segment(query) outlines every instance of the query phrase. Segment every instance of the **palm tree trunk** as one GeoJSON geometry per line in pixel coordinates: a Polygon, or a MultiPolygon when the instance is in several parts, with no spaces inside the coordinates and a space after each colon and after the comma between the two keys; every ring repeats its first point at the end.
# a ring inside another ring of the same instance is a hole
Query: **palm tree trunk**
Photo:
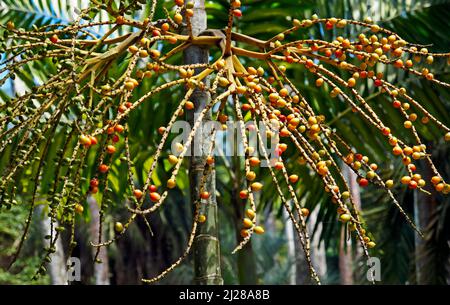
{"type": "MultiPolygon", "coordinates": [[[[425,233],[437,208],[437,204],[433,196],[426,195],[421,192],[414,192],[414,215],[415,221],[419,229],[425,234],[425,238],[423,238],[417,234],[415,236],[415,266],[416,284],[421,285],[434,284],[429,276],[430,272],[426,272],[428,268],[432,268],[432,264],[430,267],[430,257],[427,253],[427,243],[430,237],[425,233]]],[[[424,177],[422,178],[429,182],[433,174],[428,166],[421,167],[424,177]]],[[[434,196],[436,196],[435,192],[434,196]]]]}
{"type": "Polygon", "coordinates": [[[297,268],[298,260],[296,257],[296,243],[294,230],[294,226],[289,219],[289,215],[287,211],[283,208],[283,218],[287,220],[285,223],[285,231],[287,242],[288,253],[288,257],[290,261],[289,263],[290,265],[288,269],[288,285],[295,285],[297,281],[297,268]]]}
{"type": "MultiPolygon", "coordinates": [[[[236,253],[237,259],[237,266],[239,285],[253,285],[257,284],[256,266],[256,262],[252,245],[250,240],[243,248],[236,253]]],[[[242,212],[240,217],[236,216],[235,219],[236,235],[236,239],[238,243],[241,241],[240,231],[239,229],[242,225],[242,212]]]]}
{"type": "Polygon", "coordinates": [[[323,225],[321,223],[317,225],[316,230],[313,235],[314,227],[319,221],[318,217],[320,208],[319,206],[315,206],[317,207],[310,213],[308,222],[307,226],[309,231],[311,235],[311,254],[314,267],[319,278],[325,278],[327,271],[327,269],[325,243],[321,243],[320,237],[323,229],[323,225]]]}
{"type": "Polygon", "coordinates": [[[353,285],[353,278],[352,261],[353,261],[351,253],[351,244],[350,240],[347,241],[345,237],[345,225],[341,229],[340,243],[339,248],[339,260],[340,282],[343,285],[353,285]]]}
{"type": "MultiPolygon", "coordinates": [[[[353,284],[354,277],[353,266],[354,262],[358,258],[352,256],[352,245],[351,240],[346,240],[346,236],[345,232],[346,228],[344,225],[341,230],[341,235],[339,249],[339,264],[340,278],[341,284],[345,285],[349,285],[353,284]]],[[[359,210],[361,209],[361,205],[360,192],[359,186],[356,182],[357,177],[355,173],[348,168],[347,166],[343,165],[342,168],[343,174],[347,181],[349,188],[349,190],[355,203],[356,208],[359,210]]],[[[359,256],[358,252],[355,256],[359,256]]]]}
{"type": "MultiPolygon", "coordinates": [[[[320,207],[316,207],[310,214],[307,223],[307,228],[311,235],[310,236],[311,240],[310,247],[311,259],[314,267],[319,278],[325,278],[327,272],[326,253],[324,243],[320,243],[320,237],[322,230],[322,224],[318,224],[315,232],[313,235],[314,226],[318,221],[318,215],[320,207]]],[[[300,285],[309,285],[314,284],[310,276],[305,255],[299,238],[295,231],[295,226],[289,218],[286,226],[291,231],[294,236],[294,241],[295,254],[294,258],[295,262],[295,284],[300,285]]],[[[288,215],[286,211],[285,216],[287,220],[288,215]]]]}
{"type": "MultiPolygon", "coordinates": [[[[194,240],[193,249],[194,257],[195,279],[196,284],[222,284],[223,282],[221,275],[220,260],[220,247],[218,235],[218,218],[217,203],[215,195],[215,173],[214,168],[207,177],[205,187],[207,191],[211,194],[208,200],[203,200],[202,210],[206,217],[206,221],[199,226],[194,240]]],[[[203,137],[201,127],[192,144],[189,173],[190,181],[191,199],[193,203],[199,196],[199,188],[203,173],[207,150],[210,145],[212,139],[203,137]]],[[[194,0],[194,15],[191,19],[193,35],[197,35],[207,29],[207,17],[205,9],[205,0],[194,0]]],[[[209,49],[199,46],[191,46],[185,50],[183,55],[185,64],[204,63],[209,63],[209,49]]],[[[192,95],[191,100],[194,104],[194,109],[193,113],[188,113],[188,119],[192,127],[196,119],[196,115],[202,111],[211,98],[209,92],[196,89],[192,95]]],[[[211,120],[211,114],[204,116],[204,120],[211,120]]],[[[198,68],[196,74],[201,70],[198,68]]]]}

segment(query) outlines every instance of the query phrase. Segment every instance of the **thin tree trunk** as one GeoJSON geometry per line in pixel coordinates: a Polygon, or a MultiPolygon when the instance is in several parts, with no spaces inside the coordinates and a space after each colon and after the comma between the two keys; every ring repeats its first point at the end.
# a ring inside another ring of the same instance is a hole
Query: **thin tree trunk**
{"type": "Polygon", "coordinates": [[[320,206],[316,206],[316,208],[310,213],[307,225],[309,231],[311,236],[311,252],[313,265],[319,278],[324,278],[326,274],[327,270],[326,257],[325,244],[320,242],[320,236],[322,232],[323,227],[321,223],[318,224],[316,231],[313,236],[313,232],[315,224],[319,222],[318,217],[320,206]]]}
{"type": "MultiPolygon", "coordinates": [[[[421,231],[425,233],[433,215],[436,212],[437,204],[433,196],[429,196],[419,192],[414,192],[414,216],[416,224],[421,231]]],[[[426,272],[427,268],[430,268],[430,257],[426,254],[427,242],[428,241],[427,237],[423,238],[417,234],[415,234],[415,264],[416,284],[421,285],[433,284],[428,276],[429,272],[426,272]]],[[[425,176],[422,178],[429,182],[433,174],[428,166],[421,167],[425,176]]]]}
{"type": "MultiPolygon", "coordinates": [[[[94,276],[96,285],[110,285],[109,274],[109,265],[108,258],[107,247],[101,247],[99,251],[98,262],[94,262],[94,276]]],[[[98,230],[100,225],[99,212],[99,207],[97,202],[94,197],[90,196],[87,199],[90,210],[91,217],[91,221],[89,229],[91,238],[93,240],[98,240],[98,230]]],[[[92,248],[93,254],[95,254],[97,250],[96,248],[92,248]]]]}
{"type": "MultiPolygon", "coordinates": [[[[206,190],[210,193],[210,197],[202,208],[206,217],[206,221],[199,226],[194,240],[193,249],[194,257],[195,279],[196,284],[222,284],[223,282],[221,275],[220,260],[220,246],[218,236],[218,218],[217,203],[215,193],[215,171],[213,169],[207,178],[205,186],[206,190]]],[[[203,173],[207,150],[210,146],[211,140],[203,137],[201,127],[192,144],[189,173],[190,179],[191,199],[193,203],[199,196],[199,188],[203,173]]],[[[194,0],[194,15],[191,19],[193,35],[198,35],[207,28],[207,17],[205,9],[205,0],[194,0]]],[[[184,51],[184,64],[205,63],[209,63],[209,49],[199,46],[191,46],[184,51]]],[[[211,98],[209,92],[196,89],[192,95],[191,100],[194,104],[194,113],[188,113],[188,118],[192,127],[196,119],[196,115],[202,111],[211,98]]],[[[204,121],[212,118],[210,113],[204,117],[204,121]]],[[[202,70],[197,69],[196,73],[202,70]]]]}
{"type": "Polygon", "coordinates": [[[341,229],[340,243],[339,248],[339,260],[340,282],[343,285],[353,285],[353,278],[352,261],[353,261],[351,253],[351,244],[350,240],[346,241],[345,230],[345,225],[341,229]]]}
{"type": "Polygon", "coordinates": [[[289,276],[288,274],[289,281],[288,279],[288,284],[292,285],[296,285],[297,275],[297,270],[296,247],[296,243],[294,231],[294,225],[289,220],[289,215],[285,208],[283,211],[283,218],[288,220],[285,225],[285,232],[287,240],[288,254],[289,262],[290,266],[289,266],[288,270],[289,276]]]}
{"type": "MultiPolygon", "coordinates": [[[[354,283],[353,265],[354,261],[359,258],[352,256],[352,244],[351,239],[346,240],[346,236],[345,231],[347,227],[343,226],[341,231],[341,235],[339,249],[339,265],[341,284],[346,285],[350,285],[354,283]]],[[[342,168],[343,174],[347,181],[351,195],[354,201],[356,207],[359,211],[361,208],[361,203],[359,186],[356,182],[357,177],[355,173],[348,168],[345,164],[342,168]]],[[[356,257],[360,255],[360,253],[356,253],[356,257]]]]}
{"type": "MultiPolygon", "coordinates": [[[[236,253],[237,259],[237,264],[239,284],[244,285],[254,285],[257,283],[256,266],[256,262],[252,245],[250,240],[243,248],[236,253]]],[[[240,232],[239,228],[242,227],[242,213],[240,217],[236,216],[235,218],[236,234],[236,239],[238,243],[241,241],[242,237],[240,236],[240,232]]]]}
{"type": "MultiPolygon", "coordinates": [[[[55,252],[51,256],[51,262],[48,263],[48,267],[50,279],[52,285],[67,285],[68,283],[66,267],[66,263],[65,256],[61,241],[59,238],[55,243],[55,252]]],[[[42,231],[44,236],[49,235],[51,230],[51,219],[44,214],[41,223],[42,231]]],[[[38,214],[42,214],[44,205],[38,205],[38,214]]],[[[48,243],[50,241],[44,238],[44,243],[48,243]]],[[[53,228],[53,236],[56,233],[55,228],[53,228]]],[[[57,222],[55,225],[58,226],[57,222]]]]}
{"type": "MultiPolygon", "coordinates": [[[[313,235],[314,226],[317,222],[318,214],[320,207],[316,207],[310,214],[307,221],[307,228],[310,233],[311,240],[310,247],[311,259],[314,267],[319,278],[324,278],[327,272],[326,255],[324,243],[320,244],[320,237],[322,229],[322,224],[318,224],[315,234],[313,235]]],[[[290,230],[294,233],[295,261],[295,272],[296,276],[295,281],[297,285],[309,285],[314,283],[311,279],[305,255],[298,236],[295,230],[295,226],[289,218],[290,230]]]]}

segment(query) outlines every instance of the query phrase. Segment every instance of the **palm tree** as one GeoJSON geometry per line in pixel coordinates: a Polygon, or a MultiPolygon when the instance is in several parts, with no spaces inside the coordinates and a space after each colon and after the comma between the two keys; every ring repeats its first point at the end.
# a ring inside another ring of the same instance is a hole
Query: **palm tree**
{"type": "MultiPolygon", "coordinates": [[[[291,26],[291,21],[285,16],[291,16],[309,18],[314,12],[326,18],[333,15],[353,19],[362,19],[368,12],[386,28],[393,30],[408,41],[435,42],[438,50],[447,48],[445,31],[440,27],[431,25],[445,22],[447,1],[411,2],[407,5],[402,3],[393,4],[382,1],[374,1],[368,6],[361,6],[359,1],[303,1],[296,3],[287,0],[266,2],[250,1],[242,8],[243,18],[234,20],[235,30],[264,40],[273,38],[280,32],[291,26]],[[414,24],[416,31],[412,32],[404,25],[409,23],[414,24]],[[435,39],[426,36],[431,28],[435,31],[435,39]]],[[[161,152],[156,141],[156,130],[170,119],[174,108],[162,101],[175,100],[183,100],[183,92],[179,91],[163,91],[155,93],[155,102],[140,105],[138,112],[134,110],[127,121],[125,140],[119,144],[119,150],[125,152],[122,162],[110,162],[111,170],[105,185],[100,186],[104,193],[100,200],[100,222],[114,223],[110,215],[118,215],[117,211],[127,212],[120,206],[124,201],[139,208],[143,201],[136,201],[136,190],[145,190],[149,183],[149,177],[158,189],[173,177],[163,169],[169,169],[171,165],[160,160],[154,162],[153,156],[161,152]],[[150,131],[152,137],[143,137],[142,122],[148,122],[144,128],[150,131]],[[153,164],[157,165],[150,176],[140,173],[147,173],[153,164]],[[122,179],[120,173],[128,173],[129,179],[122,179]],[[156,112],[163,115],[156,117],[149,115],[156,112]],[[126,193],[130,195],[125,198],[121,195],[126,193]],[[110,214],[112,207],[116,212],[110,214]]],[[[165,205],[178,201],[197,202],[199,192],[203,191],[203,186],[210,193],[206,203],[201,209],[194,208],[194,222],[192,232],[185,217],[171,215],[163,220],[167,226],[160,226],[170,229],[179,244],[186,242],[185,238],[179,236],[180,231],[185,234],[190,232],[187,239],[189,245],[193,244],[197,278],[208,279],[203,283],[220,282],[220,266],[218,245],[217,220],[217,211],[214,203],[215,199],[214,174],[210,167],[206,166],[207,172],[202,169],[196,175],[192,172],[207,160],[204,156],[198,160],[192,158],[190,171],[192,187],[190,195],[184,192],[187,178],[183,170],[179,171],[176,181],[181,190],[170,192],[165,205]],[[214,249],[213,259],[204,264],[208,258],[205,254],[208,249],[214,249]],[[208,235],[208,243],[200,244],[198,236],[208,235]],[[206,216],[205,223],[201,226],[197,220],[202,216],[206,216]],[[182,229],[173,228],[182,223],[182,229]],[[212,281],[209,280],[212,273],[212,281]]],[[[315,82],[318,74],[310,73],[300,65],[294,65],[287,70],[287,76],[311,103],[312,111],[323,114],[328,120],[325,124],[342,132],[342,139],[347,143],[351,143],[360,152],[374,160],[379,164],[383,164],[388,145],[379,140],[365,141],[363,139],[377,139],[375,128],[368,128],[359,117],[352,115],[351,108],[342,103],[319,103],[329,99],[327,92],[311,88],[311,84],[315,82]],[[356,128],[358,132],[351,132],[351,127],[356,128]]],[[[302,179],[310,176],[309,169],[293,161],[298,157],[298,152],[286,157],[285,163],[289,172],[299,173],[301,184],[296,190],[296,196],[304,208],[311,211],[318,207],[317,222],[324,224],[320,236],[328,250],[336,250],[338,245],[342,245],[344,235],[335,233],[346,232],[335,220],[335,210],[328,197],[322,189],[320,178],[316,176],[309,179],[302,179]]],[[[31,28],[29,23],[33,22],[38,28],[58,22],[67,22],[67,16],[64,12],[64,1],[55,2],[49,1],[43,6],[40,1],[35,6],[25,1],[9,1],[3,0],[0,4],[7,8],[1,17],[6,21],[13,20],[16,27],[31,28]],[[47,18],[54,12],[60,14],[57,21],[53,18],[47,18]]],[[[84,160],[78,157],[72,159],[67,153],[73,150],[74,127],[64,121],[71,122],[71,117],[83,113],[82,121],[90,118],[89,113],[82,109],[73,109],[68,112],[61,125],[46,137],[55,139],[44,146],[44,159],[48,162],[56,158],[60,163],[67,162],[72,167],[81,169],[74,160],[84,160]],[[63,146],[62,154],[58,149],[63,146]]],[[[441,122],[448,122],[442,101],[449,94],[435,86],[429,87],[426,82],[415,81],[403,74],[388,68],[385,72],[396,83],[405,83],[409,91],[441,122]]],[[[32,174],[40,177],[40,186],[39,194],[49,194],[50,206],[61,199],[60,193],[59,178],[63,183],[63,190],[67,187],[68,183],[74,181],[76,185],[84,180],[96,176],[95,168],[87,168],[83,175],[71,174],[64,165],[58,165],[55,171],[41,171],[44,166],[43,161],[32,174]],[[69,180],[64,178],[64,173],[70,176],[69,180]]],[[[384,215],[383,220],[396,220],[397,225],[388,228],[401,230],[404,251],[410,252],[412,233],[394,209],[374,207],[373,201],[365,197],[363,192],[363,211],[367,210],[367,214],[362,214],[367,220],[375,216],[384,215]]],[[[65,67],[65,61],[53,66],[50,60],[39,60],[23,66],[23,70],[13,71],[30,88],[34,86],[37,78],[47,82],[49,76],[43,71],[49,71],[52,76],[65,67]]],[[[397,111],[379,106],[384,102],[383,97],[373,86],[363,84],[359,89],[371,104],[383,121],[389,120],[392,125],[403,125],[403,119],[397,111]]],[[[273,194],[277,192],[277,182],[270,186],[273,175],[261,176],[266,191],[256,200],[259,204],[258,212],[264,211],[271,215],[283,215],[279,211],[287,206],[283,200],[275,199],[273,194]]],[[[229,22],[229,14],[223,14],[229,7],[228,1],[217,1],[205,4],[210,16],[208,22],[208,28],[221,28],[229,22]]],[[[248,243],[239,261],[241,282],[255,282],[254,275],[248,281],[245,276],[256,271],[250,264],[257,260],[252,259],[253,253],[248,243]],[[244,270],[250,266],[249,272],[244,270]]],[[[215,161],[215,168],[220,175],[216,182],[218,191],[229,189],[229,160],[224,159],[215,161]]],[[[109,87],[126,69],[122,62],[130,62],[126,55],[112,55],[115,60],[107,63],[113,65],[108,69],[111,80],[104,79],[109,87]]],[[[230,207],[225,207],[227,202],[233,202],[232,213],[240,218],[244,213],[243,205],[235,199],[239,190],[234,187],[230,193],[234,194],[232,201],[226,194],[220,194],[217,199],[219,203],[223,203],[223,213],[230,213],[230,207]]],[[[113,10],[125,12],[127,7],[106,8],[116,22],[106,19],[104,32],[89,34],[100,37],[109,31],[117,30],[116,26],[121,25],[117,18],[123,16],[113,10]]],[[[306,34],[319,39],[328,40],[332,39],[338,30],[324,31],[323,24],[318,21],[318,26],[310,28],[306,34]]],[[[139,97],[168,81],[163,78],[156,78],[153,83],[144,82],[133,92],[139,97]]],[[[157,6],[147,5],[144,11],[169,24],[171,20],[166,18],[160,1],[157,6]]],[[[202,60],[194,60],[192,50],[199,50],[197,46],[192,46],[185,51],[185,63],[200,63],[200,67],[206,62],[205,53],[202,60]]],[[[438,129],[433,127],[418,127],[420,132],[429,142],[438,136],[438,129]]],[[[418,215],[427,214],[423,222],[428,223],[432,215],[446,215],[445,209],[426,211],[415,210],[418,215]]],[[[112,110],[104,113],[103,124],[109,124],[105,119],[115,119],[113,114],[118,106],[112,101],[105,99],[106,103],[112,110]]],[[[86,164],[96,164],[98,160],[105,160],[103,155],[90,151],[86,153],[86,164]]],[[[70,231],[74,226],[74,215],[73,205],[67,204],[67,213],[72,216],[66,219],[66,228],[70,231]]],[[[431,235],[438,239],[441,245],[445,245],[445,234],[438,233],[445,226],[435,225],[431,235]]],[[[155,223],[160,223],[154,219],[149,220],[143,215],[140,230],[155,229],[155,223]]],[[[208,96],[198,96],[191,99],[198,111],[203,112],[202,100],[208,105],[208,96]]],[[[6,167],[8,160],[15,160],[10,146],[2,156],[2,169],[6,167]]],[[[78,191],[69,185],[74,191],[73,199],[69,196],[70,201],[81,199],[81,193],[88,191],[84,185],[78,191]]],[[[384,234],[386,230],[367,222],[374,236],[384,234]]],[[[435,72],[435,76],[442,80],[449,80],[444,68],[435,72]]],[[[130,222],[125,222],[125,230],[118,230],[118,236],[122,236],[126,230],[135,233],[130,222]]],[[[347,75],[345,71],[331,67],[330,71],[336,76],[343,77],[347,75]]],[[[357,33],[347,26],[343,32],[350,37],[357,33]]],[[[244,175],[236,174],[233,181],[239,186],[244,175]]],[[[210,54],[213,58],[217,58],[219,50],[211,47],[210,54]]],[[[131,11],[141,5],[135,1],[129,1],[131,11]]],[[[161,53],[166,54],[173,47],[162,45],[161,53]]],[[[403,131],[398,132],[403,138],[411,142],[411,137],[403,131]]],[[[233,224],[233,228],[240,237],[241,225],[233,224]]],[[[10,98],[3,89],[0,93],[5,102],[10,98]]],[[[183,215],[189,215],[191,209],[182,207],[183,215]]],[[[248,66],[253,60],[245,57],[242,62],[248,66]]],[[[291,218],[295,222],[301,222],[302,215],[291,218]]],[[[73,234],[68,234],[72,242],[71,248],[75,247],[73,234]]],[[[168,79],[175,79],[175,73],[168,72],[168,79]]],[[[237,173],[242,166],[240,160],[236,162],[237,173]]],[[[44,201],[44,199],[33,195],[33,201],[44,201]]],[[[418,266],[426,266],[417,255],[418,266]]],[[[163,275],[174,268],[165,270],[162,266],[158,273],[163,271],[163,275]]],[[[177,255],[167,253],[169,262],[177,255]]],[[[237,46],[241,48],[244,38],[240,37],[237,46]]],[[[407,195],[404,202],[407,209],[410,200],[407,195]]],[[[19,194],[27,195],[26,189],[19,189],[19,194]]],[[[107,87],[98,87],[97,91],[108,91],[107,87]]],[[[392,245],[398,241],[391,238],[387,241],[392,245]]],[[[185,258],[188,252],[182,250],[181,258],[185,258]]],[[[123,33],[124,25],[118,32],[119,38],[123,33]]],[[[54,208],[51,216],[54,221],[56,217],[54,208]]],[[[167,64],[176,64],[176,57],[167,64]]],[[[198,18],[202,12],[197,12],[193,18],[198,18]]],[[[243,243],[249,242],[250,238],[244,237],[243,243]]],[[[8,189],[7,194],[12,194],[16,192],[8,189]]],[[[97,11],[87,12],[95,16],[97,11]]],[[[132,210],[134,215],[138,215],[137,210],[132,210]]],[[[393,265],[399,268],[406,264],[393,265]]],[[[402,278],[399,282],[405,282],[407,278],[402,278]]],[[[23,175],[22,180],[27,181],[27,177],[23,175]]],[[[52,236],[51,243],[57,240],[52,236]]],[[[224,105],[228,112],[230,106],[224,105]]],[[[408,215],[413,211],[406,209],[408,215]]],[[[313,233],[318,227],[315,223],[313,233]]],[[[5,201],[6,206],[12,201],[5,201]]],[[[304,232],[298,235],[305,237],[304,232]]],[[[71,95],[71,99],[79,96],[71,95]]],[[[12,125],[18,123],[11,120],[12,125]]],[[[431,249],[428,245],[423,249],[431,249]]],[[[182,260],[177,260],[176,266],[182,260]]],[[[384,222],[378,221],[379,226],[384,222]]],[[[106,52],[105,48],[99,51],[106,52]]]]}

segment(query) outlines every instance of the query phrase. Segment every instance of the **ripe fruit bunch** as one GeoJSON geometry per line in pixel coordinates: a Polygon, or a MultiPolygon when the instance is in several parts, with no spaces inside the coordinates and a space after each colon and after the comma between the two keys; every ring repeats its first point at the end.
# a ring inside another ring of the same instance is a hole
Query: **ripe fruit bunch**
{"type": "MultiPolygon", "coordinates": [[[[170,18],[156,20],[131,18],[143,14],[121,14],[111,6],[94,4],[81,12],[80,18],[87,19],[81,28],[75,22],[66,26],[19,31],[11,21],[4,26],[6,50],[21,53],[21,60],[6,61],[0,85],[35,58],[28,54],[54,60],[56,72],[43,83],[1,105],[0,133],[0,153],[13,161],[7,166],[1,164],[0,205],[9,208],[20,198],[46,199],[49,204],[49,217],[65,226],[74,226],[75,213],[82,215],[88,195],[96,196],[101,202],[101,215],[105,215],[111,205],[111,174],[128,181],[127,194],[117,194],[129,203],[130,219],[114,224],[115,237],[98,245],[107,246],[124,233],[135,219],[159,211],[174,188],[178,187],[177,177],[184,169],[184,160],[206,113],[210,111],[224,131],[229,120],[237,121],[245,153],[245,180],[239,194],[245,214],[240,228],[242,240],[234,250],[242,249],[254,234],[264,234],[263,219],[257,218],[261,195],[271,192],[278,196],[295,227],[306,256],[310,255],[308,245],[309,234],[305,222],[309,220],[309,210],[304,207],[298,192],[300,184],[311,176],[299,173],[298,166],[303,166],[322,183],[323,190],[336,210],[336,220],[350,228],[353,236],[365,251],[375,246],[372,234],[368,232],[343,174],[343,165],[355,174],[360,187],[380,187],[388,193],[393,202],[412,227],[418,230],[390,190],[395,186],[425,192],[432,190],[446,194],[450,193],[450,186],[432,163],[428,147],[421,140],[421,125],[430,124],[442,131],[444,141],[450,141],[450,130],[405,88],[393,83],[381,71],[387,66],[404,71],[437,86],[450,87],[433,74],[433,65],[449,58],[449,53],[435,53],[405,40],[398,35],[373,23],[370,19],[359,21],[337,18],[320,18],[315,15],[303,20],[294,19],[290,28],[265,41],[236,33],[233,25],[246,11],[239,0],[231,0],[226,28],[219,36],[215,31],[197,38],[192,32],[192,18],[196,17],[193,1],[174,0],[170,18]],[[380,178],[378,166],[364,150],[363,143],[350,143],[346,136],[348,131],[328,124],[332,119],[319,111],[337,100],[353,111],[349,115],[360,116],[369,129],[378,131],[375,140],[387,143],[393,148],[386,158],[401,158],[407,174],[398,181],[380,178]],[[137,132],[128,125],[131,116],[143,114],[144,105],[152,104],[157,107],[166,102],[157,98],[165,89],[174,97],[169,103],[173,113],[167,124],[154,131],[137,132]],[[168,144],[169,135],[176,121],[197,110],[194,92],[208,92],[211,98],[196,118],[185,143],[168,144]],[[132,163],[136,158],[132,134],[156,136],[159,142],[144,174],[132,163]],[[199,46],[220,49],[221,57],[212,59],[210,63],[184,64],[180,53],[185,47],[199,46]],[[395,126],[379,112],[384,107],[374,107],[362,94],[362,86],[372,89],[404,119],[401,125],[395,126]],[[101,49],[86,33],[97,25],[91,18],[100,12],[114,13],[115,26],[101,38],[101,49]],[[312,27],[322,28],[336,34],[331,41],[312,39],[305,30],[312,27]],[[286,71],[292,67],[299,68],[315,80],[305,88],[286,71]],[[15,188],[17,181],[30,180],[30,171],[38,194],[16,194],[17,189],[30,193],[30,188],[15,188]],[[325,91],[330,98],[321,100],[320,108],[308,98],[308,89],[325,91]],[[50,188],[42,187],[40,178],[49,168],[54,168],[55,180],[50,188]],[[168,179],[155,186],[152,179],[161,163],[168,172],[168,179]],[[261,142],[266,139],[274,140],[273,151],[250,144],[252,134],[261,142]],[[430,166],[432,174],[431,182],[418,171],[419,165],[430,166]],[[355,27],[361,34],[346,38],[346,27],[355,27]],[[137,185],[135,175],[145,176],[143,185],[137,185]],[[71,33],[76,39],[67,39],[66,33],[71,33]],[[249,118],[256,123],[244,126],[249,118]],[[400,138],[408,132],[414,137],[400,138]],[[65,209],[59,209],[63,197],[65,209]],[[177,100],[178,92],[185,95],[177,100]]],[[[194,204],[196,210],[191,237],[209,220],[202,208],[216,197],[203,183],[194,204]]],[[[211,150],[204,158],[203,182],[216,164],[211,150]]],[[[149,281],[160,279],[179,262],[149,281]]],[[[308,264],[312,277],[318,282],[314,267],[308,264]]]]}

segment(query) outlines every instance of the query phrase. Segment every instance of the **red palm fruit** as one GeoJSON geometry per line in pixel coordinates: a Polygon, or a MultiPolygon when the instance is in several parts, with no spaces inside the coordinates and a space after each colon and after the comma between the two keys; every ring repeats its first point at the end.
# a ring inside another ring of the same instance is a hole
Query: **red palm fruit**
{"type": "Polygon", "coordinates": [[[124,126],[119,124],[115,126],[114,129],[116,132],[120,133],[124,131],[124,126]]]}
{"type": "Polygon", "coordinates": [[[97,187],[99,184],[99,182],[97,178],[92,178],[90,181],[90,186],[93,187],[97,187]]]}
{"type": "Polygon", "coordinates": [[[400,59],[399,59],[394,62],[394,66],[397,68],[402,68],[403,66],[404,65],[402,60],[400,59]]]}
{"type": "Polygon", "coordinates": [[[293,174],[289,176],[289,180],[291,183],[295,183],[297,182],[299,178],[298,175],[293,174]]]}
{"type": "Polygon", "coordinates": [[[290,134],[289,130],[287,128],[283,128],[280,132],[280,134],[279,132],[280,137],[288,137],[290,134]]]}
{"type": "Polygon", "coordinates": [[[93,136],[89,136],[89,138],[91,141],[91,145],[96,145],[98,142],[97,138],[93,136]]]}
{"type": "Polygon", "coordinates": [[[209,198],[210,196],[209,192],[205,191],[200,194],[200,198],[205,200],[209,198]]]}
{"type": "Polygon", "coordinates": [[[81,135],[79,138],[79,142],[83,145],[87,146],[91,145],[91,141],[90,137],[85,135],[81,135]]]}
{"type": "Polygon", "coordinates": [[[161,29],[164,31],[168,31],[170,29],[170,25],[168,23],[164,23],[161,25],[161,29]]]}
{"type": "Polygon", "coordinates": [[[274,169],[281,170],[283,169],[283,163],[281,162],[276,162],[274,167],[276,168],[274,169]]]}
{"type": "Polygon", "coordinates": [[[388,127],[384,127],[382,130],[383,135],[388,136],[390,133],[390,129],[388,127]]]}
{"type": "Polygon", "coordinates": [[[127,109],[127,107],[126,106],[122,104],[122,105],[119,106],[118,111],[120,113],[124,113],[127,109]]]}
{"type": "Polygon", "coordinates": [[[116,147],[112,145],[108,145],[106,148],[106,150],[108,154],[112,154],[116,151],[116,147]]]}
{"type": "Polygon", "coordinates": [[[138,199],[139,199],[143,196],[143,192],[141,190],[137,189],[133,191],[134,196],[138,199]]]}
{"type": "Polygon", "coordinates": [[[219,121],[224,124],[228,120],[228,116],[224,114],[220,114],[218,118],[219,121]]]}
{"type": "Polygon", "coordinates": [[[153,202],[157,202],[159,201],[161,197],[159,193],[155,192],[151,192],[150,195],[150,200],[153,202]]]}
{"type": "Polygon", "coordinates": [[[166,130],[166,128],[162,126],[158,128],[158,132],[160,135],[164,134],[164,133],[166,130]]]}
{"type": "Polygon", "coordinates": [[[431,182],[435,185],[438,184],[441,180],[442,179],[438,176],[434,176],[431,178],[431,182]]]}
{"type": "Polygon", "coordinates": [[[118,16],[116,19],[116,24],[119,25],[120,25],[124,24],[125,20],[126,19],[122,16],[118,16]]]}
{"type": "Polygon", "coordinates": [[[327,166],[319,166],[318,169],[317,168],[319,174],[323,176],[327,175],[329,171],[327,166]]]}
{"type": "Polygon", "coordinates": [[[289,63],[293,63],[295,61],[293,57],[289,55],[285,56],[285,61],[289,63]]]}
{"type": "Polygon", "coordinates": [[[252,108],[250,104],[243,104],[241,108],[243,109],[241,110],[245,112],[251,110],[252,108]]]}
{"type": "Polygon", "coordinates": [[[394,100],[393,103],[393,107],[396,108],[400,108],[401,106],[401,102],[398,100],[394,100]]]}
{"type": "Polygon", "coordinates": [[[57,35],[55,34],[54,34],[50,37],[50,41],[53,43],[57,43],[58,41],[59,40],[57,35]]]}
{"type": "Polygon", "coordinates": [[[244,229],[243,228],[240,232],[241,237],[245,238],[249,236],[249,234],[248,230],[244,229]]]}
{"type": "Polygon", "coordinates": [[[283,150],[283,152],[287,150],[288,146],[286,143],[280,143],[279,145],[278,143],[278,147],[282,152],[283,150]]]}
{"type": "Polygon", "coordinates": [[[369,181],[365,178],[361,178],[360,180],[359,178],[358,184],[362,187],[366,187],[369,183],[369,181]]]}
{"type": "Polygon", "coordinates": [[[396,146],[393,148],[393,154],[396,155],[401,155],[403,152],[404,151],[400,148],[402,147],[396,146]]]}
{"type": "Polygon", "coordinates": [[[242,190],[241,192],[240,190],[239,196],[241,199],[245,199],[248,198],[248,191],[246,190],[242,190]]]}
{"type": "Polygon", "coordinates": [[[314,62],[310,59],[308,59],[307,61],[306,59],[305,66],[308,68],[310,68],[314,66],[314,62]]]}
{"type": "Polygon", "coordinates": [[[435,187],[436,191],[441,192],[444,190],[445,186],[445,184],[443,183],[438,183],[435,187]]]}
{"type": "Polygon", "coordinates": [[[234,9],[232,13],[234,14],[232,15],[238,18],[242,17],[242,11],[238,9],[234,9]]]}
{"type": "Polygon", "coordinates": [[[190,110],[194,109],[194,103],[190,101],[187,101],[185,104],[185,108],[188,110],[190,110]]]}
{"type": "Polygon", "coordinates": [[[411,180],[408,185],[409,188],[412,189],[416,189],[418,185],[416,181],[412,180],[411,180]]]}
{"type": "Polygon", "coordinates": [[[261,161],[256,157],[251,157],[249,160],[250,165],[254,167],[259,166],[259,165],[261,161]]]}

